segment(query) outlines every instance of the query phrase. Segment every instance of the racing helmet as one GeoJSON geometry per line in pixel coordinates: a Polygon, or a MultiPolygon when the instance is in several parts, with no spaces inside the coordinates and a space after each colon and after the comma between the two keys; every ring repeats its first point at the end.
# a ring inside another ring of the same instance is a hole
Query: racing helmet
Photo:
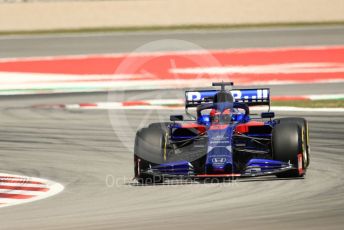
{"type": "Polygon", "coordinates": [[[222,123],[227,123],[231,122],[231,114],[230,109],[225,109],[222,113],[221,111],[216,109],[212,109],[210,112],[210,118],[211,122],[215,124],[222,123]]]}

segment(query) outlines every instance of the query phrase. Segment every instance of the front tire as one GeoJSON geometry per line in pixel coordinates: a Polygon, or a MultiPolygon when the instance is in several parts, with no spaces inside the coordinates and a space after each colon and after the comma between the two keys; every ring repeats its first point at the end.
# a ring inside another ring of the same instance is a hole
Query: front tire
{"type": "Polygon", "coordinates": [[[291,123],[295,123],[300,127],[302,135],[303,141],[304,146],[302,146],[303,150],[304,166],[304,168],[307,168],[309,166],[310,162],[310,151],[309,132],[309,128],[307,120],[303,118],[295,117],[289,117],[287,118],[281,118],[276,120],[279,124],[284,123],[290,124],[291,123]]]}
{"type": "Polygon", "coordinates": [[[301,130],[298,124],[294,122],[283,122],[276,125],[273,130],[272,135],[272,139],[273,159],[284,162],[290,162],[295,168],[288,171],[277,174],[276,176],[280,178],[302,177],[305,175],[305,171],[303,153],[303,144],[304,146],[301,130]]]}
{"type": "Polygon", "coordinates": [[[146,184],[163,183],[163,176],[154,175],[147,173],[143,172],[147,170],[152,166],[163,163],[165,157],[163,152],[166,151],[167,138],[168,127],[168,123],[153,123],[147,128],[140,129],[136,134],[134,152],[134,173],[135,177],[139,183],[146,184]]]}

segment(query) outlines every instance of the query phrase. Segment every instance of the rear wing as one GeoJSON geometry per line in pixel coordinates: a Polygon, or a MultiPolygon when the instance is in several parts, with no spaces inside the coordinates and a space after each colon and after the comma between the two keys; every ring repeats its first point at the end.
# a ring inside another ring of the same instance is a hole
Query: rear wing
{"type": "MultiPolygon", "coordinates": [[[[235,102],[241,102],[246,104],[250,106],[270,105],[270,88],[260,88],[258,89],[237,89],[229,90],[233,97],[235,102]]],[[[221,90],[202,90],[200,91],[185,91],[185,107],[186,109],[190,107],[196,107],[203,104],[213,102],[213,96],[221,90]]]]}

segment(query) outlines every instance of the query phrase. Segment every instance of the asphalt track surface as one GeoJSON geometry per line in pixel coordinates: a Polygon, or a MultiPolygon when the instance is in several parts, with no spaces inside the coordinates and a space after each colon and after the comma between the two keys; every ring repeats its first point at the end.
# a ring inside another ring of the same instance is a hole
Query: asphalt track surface
{"type": "MultiPolygon", "coordinates": [[[[185,40],[195,44],[201,48],[210,49],[217,49],[240,48],[263,47],[314,46],[315,45],[343,45],[344,31],[344,26],[330,26],[328,27],[309,27],[253,29],[213,30],[178,31],[168,32],[142,32],[120,33],[106,33],[84,34],[80,35],[76,34],[54,35],[15,36],[4,36],[0,37],[0,58],[21,57],[45,56],[80,54],[94,54],[130,52],[147,43],[154,41],[166,39],[185,40]]],[[[180,48],[172,43],[166,50],[170,51],[180,48]]]]}
{"type": "MultiPolygon", "coordinates": [[[[47,96],[5,97],[0,98],[0,160],[0,168],[2,172],[46,178],[62,183],[66,188],[63,192],[51,198],[27,204],[0,209],[0,229],[166,229],[211,229],[216,228],[261,229],[343,229],[344,223],[344,152],[344,113],[298,113],[288,112],[278,113],[279,116],[303,116],[309,120],[311,145],[311,165],[305,179],[291,180],[280,180],[270,177],[245,180],[222,184],[180,184],[173,182],[167,185],[151,186],[138,186],[130,180],[133,176],[132,151],[126,146],[132,146],[135,130],[147,123],[168,118],[171,111],[120,111],[116,112],[83,110],[84,111],[72,111],[45,109],[33,109],[30,105],[41,104],[68,103],[102,101],[119,99],[146,98],[159,96],[169,98],[174,95],[181,95],[182,91],[165,91],[145,92],[132,92],[112,93],[109,97],[105,94],[76,94],[47,96]]],[[[312,91],[312,86],[289,86],[288,90],[296,94],[305,90],[312,91]]],[[[14,44],[11,49],[18,56],[30,56],[32,51],[24,50],[19,51],[14,44]]],[[[324,84],[325,92],[340,89],[333,84],[324,84]]],[[[315,85],[316,89],[322,90],[322,85],[315,85]]],[[[50,52],[46,49],[44,56],[50,52]]],[[[56,54],[51,49],[51,55],[56,54]]],[[[287,35],[282,38],[288,40],[287,35]]]]}

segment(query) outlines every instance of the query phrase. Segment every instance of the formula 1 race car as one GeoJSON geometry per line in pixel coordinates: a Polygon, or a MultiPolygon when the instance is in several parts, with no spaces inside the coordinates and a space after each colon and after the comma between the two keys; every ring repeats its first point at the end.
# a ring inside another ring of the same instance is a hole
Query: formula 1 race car
{"type": "Polygon", "coordinates": [[[136,180],[140,183],[162,183],[166,178],[175,179],[189,179],[202,181],[213,178],[230,180],[241,177],[248,177],[272,175],[282,178],[288,178],[303,177],[309,165],[309,140],[307,121],[303,118],[292,117],[288,118],[274,119],[274,112],[270,112],[270,92],[269,88],[251,89],[232,89],[233,82],[213,83],[213,86],[221,86],[219,90],[185,91],[185,109],[186,115],[170,115],[170,122],[153,123],[148,126],[137,131],[134,152],[134,170],[136,180]],[[249,106],[268,106],[268,110],[255,119],[251,117],[249,106]],[[190,113],[189,108],[196,108],[196,116],[190,113]],[[226,86],[231,88],[226,91],[226,86]]]}

